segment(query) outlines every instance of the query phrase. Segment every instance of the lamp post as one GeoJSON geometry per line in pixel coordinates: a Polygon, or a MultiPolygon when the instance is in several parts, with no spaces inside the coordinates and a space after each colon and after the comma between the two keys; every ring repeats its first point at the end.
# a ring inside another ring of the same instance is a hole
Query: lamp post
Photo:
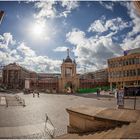
{"type": "Polygon", "coordinates": [[[1,10],[0,13],[0,25],[4,16],[4,11],[1,10]]]}

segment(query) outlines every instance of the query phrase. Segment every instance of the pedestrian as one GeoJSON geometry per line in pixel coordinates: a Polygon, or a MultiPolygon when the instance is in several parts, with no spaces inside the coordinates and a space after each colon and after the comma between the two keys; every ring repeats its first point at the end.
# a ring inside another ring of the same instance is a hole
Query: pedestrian
{"type": "Polygon", "coordinates": [[[39,97],[39,92],[37,91],[38,99],[39,97]]]}
{"type": "Polygon", "coordinates": [[[99,88],[99,91],[98,96],[100,96],[101,88],[99,88]]]}
{"type": "Polygon", "coordinates": [[[117,94],[118,90],[117,88],[114,90],[115,98],[117,98],[117,94]]]}
{"type": "Polygon", "coordinates": [[[97,89],[97,98],[99,95],[99,89],[97,89]]]}
{"type": "Polygon", "coordinates": [[[33,99],[35,97],[35,93],[33,91],[33,99]]]}
{"type": "Polygon", "coordinates": [[[123,88],[119,88],[119,90],[117,92],[117,108],[119,109],[122,108],[120,109],[124,108],[124,92],[123,88]]]}

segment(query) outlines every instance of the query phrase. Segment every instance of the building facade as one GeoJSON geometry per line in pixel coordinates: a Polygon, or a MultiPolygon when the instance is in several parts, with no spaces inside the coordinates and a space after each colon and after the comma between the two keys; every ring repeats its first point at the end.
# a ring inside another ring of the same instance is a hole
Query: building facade
{"type": "Polygon", "coordinates": [[[122,87],[134,85],[140,85],[140,51],[139,51],[140,49],[129,51],[125,51],[124,56],[122,56],[114,58],[108,59],[108,66],[109,80],[111,89],[112,89],[112,85],[114,85],[118,87],[122,87]]]}
{"type": "Polygon", "coordinates": [[[15,63],[11,63],[11,64],[4,66],[3,70],[2,71],[2,76],[3,74],[2,78],[2,82],[4,87],[11,89],[15,89],[19,88],[17,89],[22,89],[24,88],[25,80],[25,79],[30,77],[30,72],[26,69],[22,67],[15,63]]]}
{"type": "Polygon", "coordinates": [[[36,76],[28,78],[26,78],[25,83],[28,83],[24,85],[28,85],[24,87],[26,88],[24,89],[28,89],[32,90],[36,89],[43,92],[55,92],[55,93],[59,91],[59,85],[58,87],[59,78],[60,74],[56,74],[44,73],[37,73],[36,76]]]}
{"type": "Polygon", "coordinates": [[[94,88],[98,86],[107,86],[109,85],[108,78],[108,69],[100,69],[102,70],[97,70],[93,72],[90,72],[80,75],[80,88],[94,88]]]}

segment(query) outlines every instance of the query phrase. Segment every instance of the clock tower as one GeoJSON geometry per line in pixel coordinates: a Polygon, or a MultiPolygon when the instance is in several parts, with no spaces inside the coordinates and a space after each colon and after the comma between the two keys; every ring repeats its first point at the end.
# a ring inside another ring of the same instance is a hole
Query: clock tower
{"type": "Polygon", "coordinates": [[[62,64],[61,67],[61,77],[59,81],[59,91],[63,93],[75,93],[76,91],[79,87],[79,78],[76,72],[76,64],[75,60],[72,60],[69,55],[69,49],[67,49],[67,55],[66,59],[64,59],[62,64]]]}

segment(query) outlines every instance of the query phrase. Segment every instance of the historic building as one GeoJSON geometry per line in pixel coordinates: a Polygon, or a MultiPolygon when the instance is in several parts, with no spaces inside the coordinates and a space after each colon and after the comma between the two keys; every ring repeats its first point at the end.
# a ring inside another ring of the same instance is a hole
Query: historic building
{"type": "Polygon", "coordinates": [[[76,64],[74,60],[73,62],[69,55],[69,50],[68,53],[67,58],[63,60],[63,62],[61,66],[61,74],[49,73],[38,73],[31,71],[28,70],[22,67],[15,63],[11,63],[11,64],[5,66],[2,71],[3,78],[2,83],[3,81],[3,86],[9,89],[29,89],[33,90],[36,89],[40,91],[57,92],[65,92],[74,93],[79,87],[79,78],[76,72],[76,64]]]}
{"type": "Polygon", "coordinates": [[[127,51],[124,51],[124,56],[122,56],[114,58],[108,59],[108,66],[109,80],[111,89],[112,89],[112,85],[114,85],[118,87],[123,87],[133,85],[140,85],[140,48],[136,49],[130,50],[127,51]]]}
{"type": "Polygon", "coordinates": [[[65,92],[72,93],[76,92],[76,91],[79,87],[79,76],[77,75],[76,68],[76,64],[74,59],[73,62],[69,55],[69,49],[67,53],[67,58],[63,60],[63,62],[61,66],[61,76],[59,80],[59,91],[61,92],[65,92]]]}
{"type": "Polygon", "coordinates": [[[107,69],[103,69],[97,70],[93,72],[83,73],[85,74],[80,75],[80,88],[93,88],[97,86],[107,86],[109,85],[108,78],[108,69],[106,68],[107,69]]]}
{"type": "Polygon", "coordinates": [[[59,92],[59,87],[58,85],[60,74],[51,73],[53,74],[47,73],[36,73],[36,77],[34,74],[34,77],[26,78],[25,81],[25,88],[28,89],[32,90],[36,89],[43,92],[52,92],[54,93],[59,92]]]}
{"type": "Polygon", "coordinates": [[[2,73],[3,77],[2,75],[3,86],[7,87],[5,88],[18,89],[16,88],[20,89],[23,89],[24,87],[25,79],[30,77],[30,71],[29,71],[26,69],[15,63],[11,63],[11,64],[4,66],[2,73]]]}

